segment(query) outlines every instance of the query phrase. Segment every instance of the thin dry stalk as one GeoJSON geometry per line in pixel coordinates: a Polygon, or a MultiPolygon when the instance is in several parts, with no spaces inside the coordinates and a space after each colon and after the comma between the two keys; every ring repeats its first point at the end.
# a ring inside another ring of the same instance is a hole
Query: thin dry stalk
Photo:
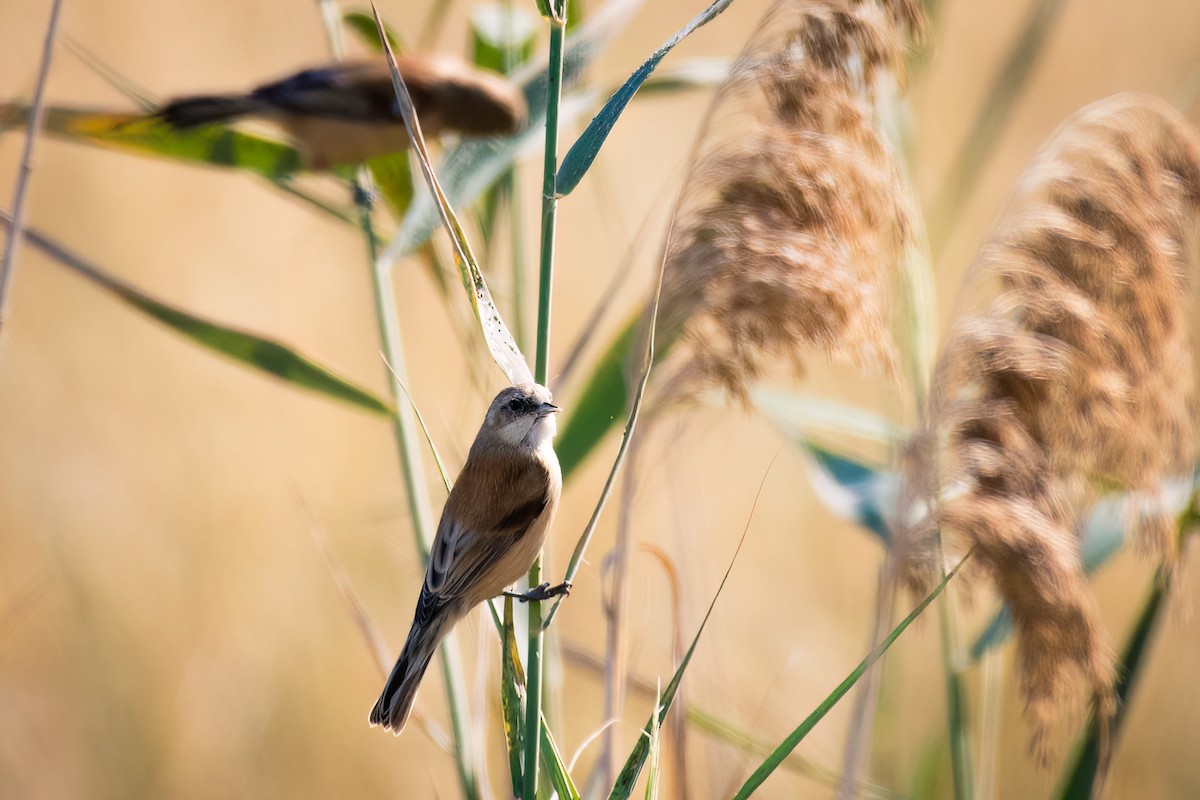
{"type": "Polygon", "coordinates": [[[638,454],[645,437],[640,436],[631,440],[629,459],[622,480],[622,501],[618,517],[616,541],[605,562],[608,589],[603,607],[606,621],[604,717],[615,721],[603,734],[601,759],[598,766],[602,775],[602,785],[608,786],[612,784],[619,767],[617,745],[621,729],[620,720],[625,698],[628,669],[626,611],[628,604],[628,585],[627,578],[632,538],[632,510],[637,481],[638,454]]]}
{"type": "Polygon", "coordinates": [[[12,208],[12,221],[0,266],[0,329],[6,318],[7,300],[16,265],[17,254],[24,232],[27,192],[33,169],[35,145],[41,130],[45,111],[44,94],[56,40],[62,0],[54,0],[49,21],[29,116],[26,139],[23,148],[12,208]]]}
{"type": "Polygon", "coordinates": [[[1064,702],[1088,694],[1101,721],[1114,713],[1113,662],[1079,558],[1079,530],[1099,491],[1121,487],[1141,499],[1131,524],[1141,548],[1170,563],[1172,512],[1159,501],[1163,478],[1186,472],[1195,454],[1195,378],[1188,326],[1191,317],[1189,241],[1200,202],[1200,137],[1175,110],[1154,98],[1124,94],[1086,107],[1058,130],[1022,179],[1018,200],[973,267],[967,287],[999,290],[989,306],[960,320],[947,344],[935,376],[932,408],[922,439],[921,471],[938,461],[938,473],[914,476],[937,510],[931,520],[966,537],[987,563],[1017,622],[1020,681],[1033,731],[1033,751],[1043,763],[1048,759],[1047,734],[1064,702]]]}

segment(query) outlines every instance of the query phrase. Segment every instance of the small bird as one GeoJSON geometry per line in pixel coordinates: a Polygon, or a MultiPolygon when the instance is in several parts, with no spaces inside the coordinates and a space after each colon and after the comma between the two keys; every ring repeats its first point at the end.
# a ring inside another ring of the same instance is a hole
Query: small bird
{"type": "MultiPolygon", "coordinates": [[[[448,497],[430,551],[428,565],[409,636],[370,715],[371,726],[382,725],[398,735],[407,721],[421,680],[441,640],[466,613],[480,603],[501,594],[527,572],[541,548],[556,511],[561,489],[561,471],[552,443],[556,428],[550,391],[539,384],[525,384],[506,387],[493,400],[458,479],[448,497]]],[[[544,584],[517,598],[540,601],[569,591],[569,586],[544,584]]]]}
{"type": "MultiPolygon", "coordinates": [[[[274,122],[291,136],[310,169],[360,163],[370,158],[406,149],[410,143],[395,98],[390,69],[384,60],[352,60],[306,69],[280,80],[259,86],[247,93],[190,96],[172,100],[158,111],[158,116],[177,130],[252,116],[274,122]]],[[[500,76],[447,57],[428,58],[397,57],[398,66],[410,94],[424,134],[431,137],[448,130],[475,137],[506,135],[519,131],[525,124],[527,109],[523,94],[500,76]]]]}

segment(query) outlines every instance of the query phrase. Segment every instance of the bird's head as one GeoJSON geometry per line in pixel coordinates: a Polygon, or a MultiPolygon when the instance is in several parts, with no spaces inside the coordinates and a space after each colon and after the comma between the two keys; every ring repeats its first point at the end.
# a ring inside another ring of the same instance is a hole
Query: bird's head
{"type": "Polygon", "coordinates": [[[548,389],[538,384],[521,384],[505,388],[492,401],[485,419],[484,426],[508,444],[535,448],[552,438],[556,432],[554,413],[560,409],[551,402],[552,396],[548,389]]]}

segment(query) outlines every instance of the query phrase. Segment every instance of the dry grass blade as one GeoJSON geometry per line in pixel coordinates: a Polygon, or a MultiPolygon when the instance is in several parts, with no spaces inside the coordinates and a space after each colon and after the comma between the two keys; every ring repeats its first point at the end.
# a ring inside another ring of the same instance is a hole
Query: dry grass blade
{"type": "Polygon", "coordinates": [[[403,392],[423,433],[447,494],[452,490],[452,483],[439,452],[434,442],[430,431],[415,401],[401,377],[388,360],[385,354],[380,350],[380,356],[396,384],[403,392]]]}
{"type": "Polygon", "coordinates": [[[670,243],[660,336],[668,343],[683,339],[674,363],[673,395],[687,398],[709,385],[720,385],[744,401],[750,383],[781,359],[802,375],[804,352],[814,347],[862,365],[878,365],[891,372],[895,359],[890,332],[891,287],[912,234],[907,195],[892,155],[879,133],[874,106],[876,84],[899,70],[909,32],[920,28],[920,13],[914,4],[827,1],[802,4],[781,0],[772,7],[719,94],[709,127],[722,133],[702,149],[683,192],[677,227],[670,243]]]}
{"type": "MultiPolygon", "coordinates": [[[[372,7],[379,34],[390,67],[398,104],[416,156],[450,237],[458,267],[473,310],[493,358],[512,384],[532,383],[533,377],[526,361],[497,309],[462,227],[435,174],[410,95],[398,67],[378,11],[372,7]]],[[[384,264],[376,268],[386,268],[384,264]]]]}
{"type": "Polygon", "coordinates": [[[966,536],[987,563],[1017,622],[1021,685],[1034,731],[1034,752],[1045,761],[1048,728],[1066,700],[1088,694],[1101,720],[1114,712],[1113,664],[1079,557],[1079,531],[1099,490],[1119,486],[1139,498],[1129,523],[1143,549],[1172,561],[1172,514],[1162,501],[1163,479],[1187,472],[1195,453],[1195,376],[1189,336],[1192,240],[1200,196],[1200,137],[1176,111],[1154,98],[1123,94],[1089,106],[1060,127],[1023,178],[1015,206],[983,250],[967,281],[971,291],[996,290],[989,306],[958,321],[938,366],[930,417],[921,444],[940,466],[938,475],[914,473],[914,485],[929,498],[954,496],[940,507],[935,521],[966,536]]]}

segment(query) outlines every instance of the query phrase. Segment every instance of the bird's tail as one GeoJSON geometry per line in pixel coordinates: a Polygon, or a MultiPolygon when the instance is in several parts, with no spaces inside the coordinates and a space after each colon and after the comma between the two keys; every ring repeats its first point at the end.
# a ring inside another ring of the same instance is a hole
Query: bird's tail
{"type": "Polygon", "coordinates": [[[239,95],[222,95],[196,96],[178,99],[167,104],[159,110],[159,116],[173,128],[182,129],[213,123],[227,122],[233,119],[260,111],[262,107],[261,103],[251,96],[243,94],[239,95]]]}
{"type": "Polygon", "coordinates": [[[403,729],[411,711],[420,683],[439,644],[460,616],[454,612],[454,606],[444,606],[435,610],[426,620],[422,621],[419,614],[383,690],[370,715],[370,725],[381,725],[397,734],[403,729]]]}

